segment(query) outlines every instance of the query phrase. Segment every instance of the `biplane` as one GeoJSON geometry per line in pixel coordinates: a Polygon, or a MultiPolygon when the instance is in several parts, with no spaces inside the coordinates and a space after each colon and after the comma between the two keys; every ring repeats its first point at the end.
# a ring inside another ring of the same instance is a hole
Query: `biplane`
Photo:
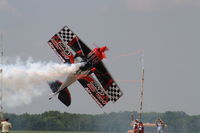
{"type": "Polygon", "coordinates": [[[58,99],[67,106],[70,106],[71,102],[71,96],[68,87],[76,81],[78,81],[101,108],[105,106],[109,101],[116,102],[123,94],[116,82],[114,80],[102,61],[106,56],[105,51],[109,49],[105,46],[101,47],[97,47],[92,50],[70,29],[65,25],[61,30],[52,37],[48,42],[49,45],[62,61],[63,63],[74,64],[79,63],[83,64],[78,68],[78,70],[69,74],[64,82],[57,80],[49,82],[49,85],[53,93],[53,95],[48,99],[50,99],[54,96],[58,95],[58,99]]]}

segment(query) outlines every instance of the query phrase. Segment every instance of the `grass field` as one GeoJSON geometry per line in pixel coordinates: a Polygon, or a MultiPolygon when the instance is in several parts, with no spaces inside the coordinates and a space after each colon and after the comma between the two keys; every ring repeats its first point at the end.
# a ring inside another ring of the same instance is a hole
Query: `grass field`
{"type": "Polygon", "coordinates": [[[9,133],[110,133],[108,132],[77,132],[63,131],[12,131],[9,133]]]}

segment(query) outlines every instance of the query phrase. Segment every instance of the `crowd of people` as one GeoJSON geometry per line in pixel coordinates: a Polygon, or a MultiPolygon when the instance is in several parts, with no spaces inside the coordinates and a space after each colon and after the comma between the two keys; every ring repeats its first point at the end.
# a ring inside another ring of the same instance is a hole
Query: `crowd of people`
{"type": "MultiPolygon", "coordinates": [[[[133,129],[132,133],[144,133],[144,126],[142,122],[140,120],[136,119],[131,122],[131,127],[132,125],[133,129]]],[[[3,133],[9,133],[10,129],[12,128],[12,124],[10,123],[8,118],[6,119],[1,121],[0,128],[1,126],[2,132],[3,133]]],[[[159,118],[155,121],[155,124],[157,128],[157,133],[163,133],[163,132],[166,127],[166,123],[162,120],[159,118]]]]}
{"type": "MultiPolygon", "coordinates": [[[[133,129],[131,132],[132,133],[144,133],[144,127],[145,123],[144,125],[140,120],[136,119],[131,122],[131,127],[132,125],[133,129]]],[[[152,122],[151,126],[152,124],[156,126],[157,128],[157,133],[163,133],[165,128],[167,127],[165,126],[167,126],[165,122],[159,118],[154,122],[156,123],[153,124],[152,122]]],[[[129,131],[128,133],[130,133],[129,131]]]]}

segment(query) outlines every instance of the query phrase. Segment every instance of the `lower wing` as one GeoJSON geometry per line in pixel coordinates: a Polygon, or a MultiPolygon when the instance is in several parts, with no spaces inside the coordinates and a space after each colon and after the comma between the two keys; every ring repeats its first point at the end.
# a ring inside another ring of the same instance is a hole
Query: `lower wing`
{"type": "Polygon", "coordinates": [[[96,71],[94,73],[97,78],[105,90],[106,93],[109,97],[112,102],[116,102],[123,94],[123,93],[117,84],[114,80],[111,75],[106,68],[103,63],[104,62],[100,62],[97,66],[94,67],[96,67],[96,71]]]}
{"type": "Polygon", "coordinates": [[[97,81],[90,75],[83,77],[77,80],[80,82],[80,83],[85,89],[89,94],[101,108],[105,106],[110,100],[104,89],[102,88],[98,82],[99,81],[97,81]]]}

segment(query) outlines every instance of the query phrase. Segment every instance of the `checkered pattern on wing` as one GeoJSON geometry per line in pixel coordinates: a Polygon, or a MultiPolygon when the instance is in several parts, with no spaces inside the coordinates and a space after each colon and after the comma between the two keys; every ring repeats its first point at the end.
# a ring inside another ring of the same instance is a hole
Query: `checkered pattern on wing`
{"type": "Polygon", "coordinates": [[[64,42],[68,43],[72,41],[72,39],[76,37],[76,35],[66,26],[58,32],[58,34],[62,39],[64,42]]]}
{"type": "Polygon", "coordinates": [[[111,101],[114,102],[115,102],[124,94],[122,92],[115,82],[112,82],[111,84],[106,91],[109,96],[111,101]]]}

